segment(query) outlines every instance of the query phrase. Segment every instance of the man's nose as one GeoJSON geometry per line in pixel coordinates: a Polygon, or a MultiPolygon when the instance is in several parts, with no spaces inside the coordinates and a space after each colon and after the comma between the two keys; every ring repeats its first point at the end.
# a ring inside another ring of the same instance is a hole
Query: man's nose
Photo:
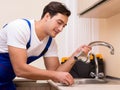
{"type": "Polygon", "coordinates": [[[63,30],[63,25],[60,25],[58,28],[60,32],[63,30]]]}

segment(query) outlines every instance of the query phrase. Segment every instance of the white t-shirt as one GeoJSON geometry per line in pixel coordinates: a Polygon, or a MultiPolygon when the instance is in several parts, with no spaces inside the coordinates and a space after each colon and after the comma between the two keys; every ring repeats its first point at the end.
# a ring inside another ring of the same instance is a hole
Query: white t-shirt
{"type": "MultiPolygon", "coordinates": [[[[19,48],[27,49],[26,48],[26,46],[29,40],[30,36],[30,29],[28,24],[25,20],[21,19],[17,19],[9,23],[8,24],[8,25],[1,30],[0,31],[0,53],[7,53],[8,51],[8,45],[13,46],[19,48]]],[[[32,45],[28,48],[27,53],[28,51],[28,57],[31,56],[36,56],[40,55],[40,54],[44,49],[48,41],[49,37],[49,36],[45,38],[43,39],[45,40],[40,41],[37,36],[35,32],[35,25],[34,20],[29,20],[31,24],[31,41],[30,45],[32,45]]],[[[44,57],[47,57],[58,56],[57,53],[57,47],[56,43],[54,39],[53,38],[50,46],[48,50],[45,54],[44,57]]]]}

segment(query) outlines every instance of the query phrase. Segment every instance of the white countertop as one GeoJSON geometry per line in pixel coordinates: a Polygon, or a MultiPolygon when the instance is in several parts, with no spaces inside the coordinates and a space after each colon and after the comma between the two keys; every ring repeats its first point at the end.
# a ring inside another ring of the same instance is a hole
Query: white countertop
{"type": "Polygon", "coordinates": [[[14,81],[18,82],[16,81],[21,82],[29,82],[32,81],[30,82],[42,83],[48,83],[47,80],[34,80],[23,78],[16,77],[14,80],[14,81]]]}
{"type": "MultiPolygon", "coordinates": [[[[66,86],[60,83],[56,83],[51,80],[45,81],[47,80],[37,80],[36,83],[48,83],[54,87],[59,90],[120,90],[120,80],[113,80],[108,83],[102,84],[81,84],[77,85],[79,84],[74,84],[70,86],[66,86]]],[[[23,78],[24,79],[19,78],[21,79],[18,78],[14,80],[17,81],[30,81],[29,79],[25,79],[23,78]]]]}
{"type": "Polygon", "coordinates": [[[89,84],[85,85],[73,86],[67,86],[69,87],[64,86],[66,87],[58,86],[58,90],[120,90],[120,85],[102,85],[98,84],[100,85],[96,84],[98,85],[92,85],[94,84],[88,85],[89,84]]]}
{"type": "Polygon", "coordinates": [[[116,81],[114,80],[108,83],[104,84],[82,84],[80,85],[74,84],[70,86],[66,86],[59,83],[56,83],[50,80],[48,80],[48,84],[49,83],[53,86],[59,90],[120,90],[120,81],[116,81]]]}

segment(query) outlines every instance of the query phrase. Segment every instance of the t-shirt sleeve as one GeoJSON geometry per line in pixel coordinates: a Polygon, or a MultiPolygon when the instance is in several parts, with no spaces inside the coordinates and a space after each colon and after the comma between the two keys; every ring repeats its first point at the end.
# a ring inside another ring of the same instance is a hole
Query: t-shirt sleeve
{"type": "Polygon", "coordinates": [[[25,21],[21,19],[22,20],[18,19],[14,21],[9,23],[5,28],[6,28],[7,32],[7,45],[14,46],[15,47],[22,48],[26,49],[26,45],[29,39],[28,34],[30,34],[29,29],[29,27],[25,21]]]}

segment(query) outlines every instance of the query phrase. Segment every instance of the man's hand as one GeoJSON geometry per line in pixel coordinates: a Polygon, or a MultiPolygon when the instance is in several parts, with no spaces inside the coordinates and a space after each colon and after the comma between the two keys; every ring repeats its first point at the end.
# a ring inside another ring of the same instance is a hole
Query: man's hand
{"type": "Polygon", "coordinates": [[[53,81],[61,83],[67,85],[72,85],[74,82],[74,80],[72,76],[67,72],[61,72],[57,71],[56,73],[55,71],[55,74],[53,78],[53,81]]]}
{"type": "Polygon", "coordinates": [[[72,57],[77,56],[82,50],[87,56],[88,53],[91,49],[91,47],[87,45],[83,45],[79,47],[72,55],[72,57]]]}

